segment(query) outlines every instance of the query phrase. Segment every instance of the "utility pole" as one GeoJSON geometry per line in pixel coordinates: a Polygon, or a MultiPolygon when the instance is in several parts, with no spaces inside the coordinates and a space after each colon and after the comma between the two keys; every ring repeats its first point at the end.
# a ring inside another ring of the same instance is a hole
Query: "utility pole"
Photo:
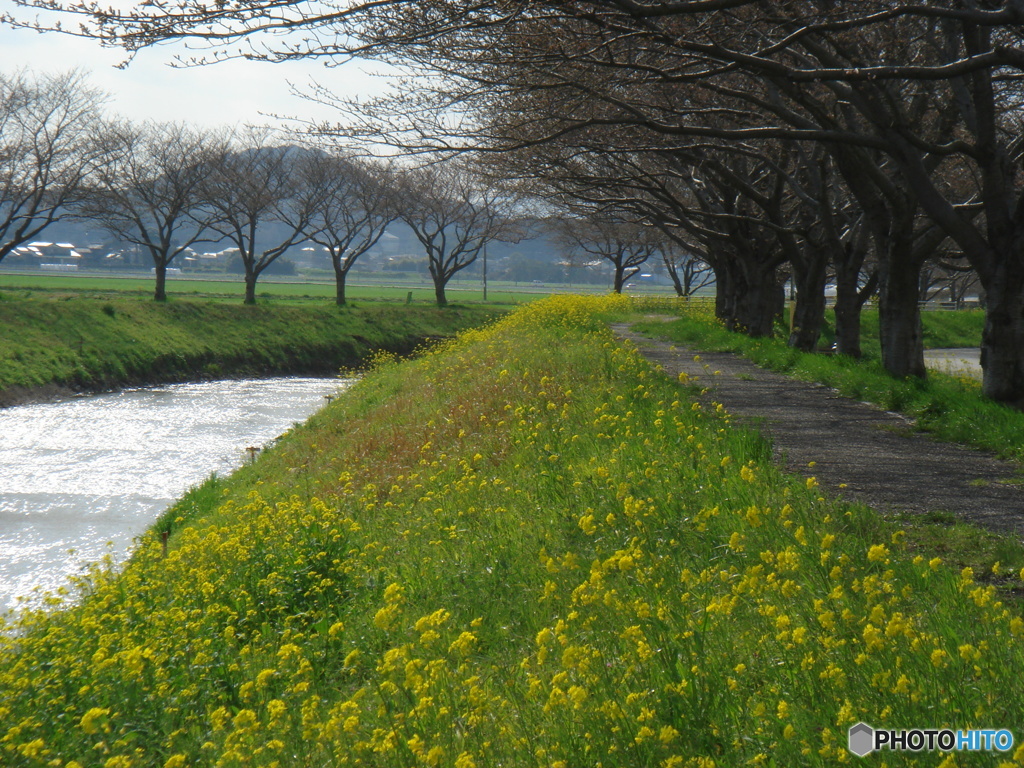
{"type": "Polygon", "coordinates": [[[483,268],[482,273],[483,295],[483,301],[487,302],[487,247],[485,243],[483,247],[483,268]]]}

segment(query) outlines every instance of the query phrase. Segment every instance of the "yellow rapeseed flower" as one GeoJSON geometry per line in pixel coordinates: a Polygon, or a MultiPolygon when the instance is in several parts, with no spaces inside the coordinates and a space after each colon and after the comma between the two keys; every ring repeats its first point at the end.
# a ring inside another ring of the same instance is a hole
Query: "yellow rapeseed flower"
{"type": "Polygon", "coordinates": [[[261,671],[256,678],[256,687],[260,689],[264,688],[269,683],[270,679],[274,677],[276,673],[275,669],[268,668],[261,671]]]}
{"type": "Polygon", "coordinates": [[[588,513],[580,518],[578,524],[581,530],[587,535],[593,535],[597,530],[593,514],[588,513]]]}
{"type": "Polygon", "coordinates": [[[869,548],[867,555],[868,560],[872,562],[884,562],[889,555],[889,549],[883,544],[875,544],[869,548]]]}
{"type": "Polygon", "coordinates": [[[467,631],[463,631],[456,640],[451,643],[449,647],[449,653],[456,653],[462,656],[467,656],[473,649],[477,641],[475,634],[467,631]]]}
{"type": "Polygon", "coordinates": [[[95,734],[101,729],[108,730],[108,717],[111,711],[106,708],[99,708],[95,707],[88,710],[82,717],[80,721],[80,726],[86,734],[95,734]]]}
{"type": "Polygon", "coordinates": [[[970,663],[978,660],[981,656],[980,651],[974,646],[970,644],[963,644],[959,646],[958,651],[961,658],[965,661],[970,663]]]}
{"type": "Polygon", "coordinates": [[[665,725],[660,729],[658,737],[662,744],[668,744],[674,741],[680,735],[678,730],[669,725],[665,725]]]}

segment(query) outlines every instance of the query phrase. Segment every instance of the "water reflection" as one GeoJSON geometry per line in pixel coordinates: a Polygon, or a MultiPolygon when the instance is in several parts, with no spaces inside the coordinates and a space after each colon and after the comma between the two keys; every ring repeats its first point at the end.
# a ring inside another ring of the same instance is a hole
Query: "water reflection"
{"type": "Polygon", "coordinates": [[[85,563],[98,560],[107,552],[122,559],[130,544],[175,498],[213,472],[228,473],[245,459],[245,447],[267,443],[324,404],[324,398],[347,384],[334,379],[281,378],[277,379],[212,382],[127,391],[48,404],[21,406],[0,411],[0,612],[14,606],[16,596],[29,594],[35,587],[53,591],[85,563]]]}

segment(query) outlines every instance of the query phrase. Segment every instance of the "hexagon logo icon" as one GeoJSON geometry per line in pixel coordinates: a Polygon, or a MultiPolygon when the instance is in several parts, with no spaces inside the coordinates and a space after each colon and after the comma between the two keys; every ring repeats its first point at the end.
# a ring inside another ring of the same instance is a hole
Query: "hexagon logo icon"
{"type": "Polygon", "coordinates": [[[859,722],[849,728],[848,735],[848,750],[859,757],[863,757],[873,751],[874,731],[872,727],[862,722],[859,722]]]}

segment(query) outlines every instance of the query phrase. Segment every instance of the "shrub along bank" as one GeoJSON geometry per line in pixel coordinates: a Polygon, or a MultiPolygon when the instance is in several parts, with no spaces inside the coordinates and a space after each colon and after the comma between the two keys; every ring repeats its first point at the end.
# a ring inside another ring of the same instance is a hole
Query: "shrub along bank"
{"type": "Polygon", "coordinates": [[[0,406],[67,391],[95,391],[126,386],[208,378],[297,373],[332,374],[342,366],[354,366],[376,348],[408,353],[426,338],[445,337],[481,323],[495,313],[485,308],[454,307],[441,310],[431,307],[369,304],[349,309],[320,306],[276,306],[270,303],[252,307],[206,301],[177,301],[165,304],[131,299],[102,300],[75,296],[63,298],[1,298],[0,306],[0,406]]]}
{"type": "MultiPolygon", "coordinates": [[[[4,765],[124,768],[131,766],[635,766],[828,765],[848,761],[845,732],[860,719],[876,727],[1011,728],[1024,721],[1024,623],[969,571],[953,572],[937,559],[909,555],[898,532],[869,510],[824,498],[814,482],[780,474],[759,436],[730,426],[729,415],[699,406],[696,393],[662,375],[612,337],[598,315],[628,299],[558,298],[536,303],[411,362],[381,360],[355,386],[238,473],[181,501],[166,555],[156,534],[147,536],[120,575],[97,570],[80,582],[81,605],[17,618],[0,641],[0,755],[4,765]]],[[[972,766],[1024,760],[1020,741],[1007,753],[968,756],[972,766]]],[[[919,764],[920,753],[890,753],[886,765],[919,764]]],[[[933,764],[960,765],[952,756],[933,754],[933,764]]]]}

